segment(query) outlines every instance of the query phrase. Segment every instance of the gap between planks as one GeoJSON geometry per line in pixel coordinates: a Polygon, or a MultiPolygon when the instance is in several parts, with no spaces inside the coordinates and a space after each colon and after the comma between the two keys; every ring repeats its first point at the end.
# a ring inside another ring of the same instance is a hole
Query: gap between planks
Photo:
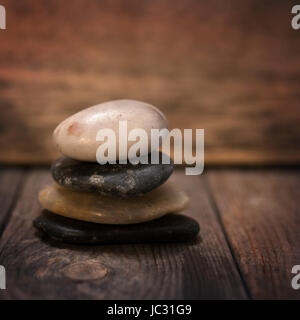
{"type": "Polygon", "coordinates": [[[10,219],[11,214],[14,209],[16,203],[18,199],[20,192],[22,189],[22,185],[24,181],[23,179],[25,174],[24,169],[18,168],[4,167],[0,167],[0,239],[10,219]]]}
{"type": "Polygon", "coordinates": [[[205,175],[203,180],[204,182],[205,188],[207,192],[209,200],[214,211],[217,219],[223,232],[224,236],[225,239],[233,259],[235,265],[245,289],[246,295],[247,293],[248,298],[252,300],[251,294],[246,282],[244,278],[239,264],[237,260],[229,237],[226,229],[223,222],[222,217],[219,210],[218,205],[208,182],[208,180],[206,176],[205,175]]]}
{"type": "Polygon", "coordinates": [[[300,252],[299,248],[300,238],[299,228],[300,220],[299,200],[300,196],[300,171],[283,169],[261,170],[251,169],[247,170],[231,169],[209,171],[207,179],[219,213],[221,222],[246,285],[253,299],[300,299],[299,291],[292,289],[291,282],[293,276],[291,272],[292,266],[300,264],[300,252]]]}

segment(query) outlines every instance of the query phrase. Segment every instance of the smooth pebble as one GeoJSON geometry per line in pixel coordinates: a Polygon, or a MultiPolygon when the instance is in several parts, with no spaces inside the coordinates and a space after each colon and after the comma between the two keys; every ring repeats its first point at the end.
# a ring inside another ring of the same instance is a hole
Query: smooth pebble
{"type": "Polygon", "coordinates": [[[39,194],[39,200],[43,208],[55,213],[66,217],[90,222],[108,224],[130,224],[139,223],[152,220],[160,217],[168,213],[180,212],[187,207],[189,200],[187,194],[170,180],[157,188],[146,194],[136,198],[127,199],[102,196],[94,193],[90,193],[71,191],[57,184],[46,186],[39,194]]]}
{"type": "MultiPolygon", "coordinates": [[[[151,129],[162,129],[168,127],[167,119],[161,111],[155,107],[147,103],[134,100],[123,100],[116,100],[103,103],[87,108],[69,117],[59,124],[54,131],[53,136],[54,141],[59,151],[66,156],[78,160],[85,161],[96,162],[96,153],[99,146],[105,142],[96,141],[97,132],[101,129],[113,129],[116,135],[116,159],[119,160],[119,120],[127,120],[128,133],[134,129],[144,129],[148,135],[148,139],[147,143],[148,147],[146,154],[151,151],[151,129]]],[[[128,141],[127,152],[132,145],[137,141],[128,141]]],[[[142,152],[140,155],[144,155],[142,152]]]]}

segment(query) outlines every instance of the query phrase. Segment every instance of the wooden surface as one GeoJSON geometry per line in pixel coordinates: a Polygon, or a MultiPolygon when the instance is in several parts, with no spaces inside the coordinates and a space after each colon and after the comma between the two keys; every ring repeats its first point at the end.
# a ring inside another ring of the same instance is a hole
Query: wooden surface
{"type": "Polygon", "coordinates": [[[0,149],[0,162],[26,164],[49,163],[58,156],[51,141],[52,131],[60,121],[83,108],[111,99],[128,98],[146,101],[157,106],[166,114],[171,128],[205,128],[205,164],[258,164],[299,163],[300,121],[299,102],[300,68],[299,52],[300,46],[300,32],[291,28],[291,2],[280,0],[269,1],[253,0],[210,1],[182,0],[112,0],[77,0],[70,3],[63,0],[1,0],[7,11],[7,31],[0,30],[0,149]]]}
{"type": "Polygon", "coordinates": [[[226,171],[213,172],[207,177],[211,188],[212,196],[216,202],[221,220],[233,251],[241,270],[242,275],[248,285],[253,297],[262,299],[271,297],[281,299],[287,297],[292,297],[300,299],[300,291],[293,290],[290,285],[291,277],[291,267],[298,264],[300,260],[300,210],[299,206],[300,202],[299,172],[294,170],[284,171],[269,170],[259,171],[226,171]]]}
{"type": "Polygon", "coordinates": [[[171,244],[84,246],[67,245],[56,242],[43,236],[32,227],[32,220],[42,212],[37,200],[37,192],[51,180],[48,168],[24,169],[5,167],[0,171],[1,206],[0,221],[6,221],[4,231],[0,239],[0,264],[5,266],[7,275],[7,290],[0,291],[0,299],[152,299],[296,299],[300,299],[300,292],[291,288],[292,270],[293,265],[300,264],[300,238],[299,234],[300,220],[299,204],[300,194],[300,170],[284,169],[261,170],[257,169],[209,169],[201,176],[185,176],[183,170],[176,170],[171,178],[182,186],[191,198],[191,207],[184,213],[200,221],[201,230],[199,238],[191,243],[171,244]]]}

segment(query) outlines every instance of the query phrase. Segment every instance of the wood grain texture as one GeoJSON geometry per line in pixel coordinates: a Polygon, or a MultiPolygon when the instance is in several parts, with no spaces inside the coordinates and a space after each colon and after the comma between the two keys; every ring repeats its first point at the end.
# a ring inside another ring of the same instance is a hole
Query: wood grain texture
{"type": "Polygon", "coordinates": [[[23,170],[18,168],[10,168],[8,169],[4,167],[0,167],[0,238],[5,227],[9,219],[10,213],[13,208],[18,196],[18,191],[21,186],[21,180],[23,176],[23,170]]]}
{"type": "Polygon", "coordinates": [[[0,261],[6,267],[7,275],[7,290],[0,292],[1,299],[52,299],[151,299],[178,299],[183,298],[198,299],[202,298],[233,299],[242,299],[247,298],[245,291],[220,227],[208,199],[203,185],[199,177],[186,177],[182,171],[176,171],[171,179],[182,185],[191,198],[191,206],[185,213],[199,221],[201,228],[201,238],[191,243],[173,244],[85,246],[66,245],[38,236],[32,225],[32,220],[41,213],[41,208],[37,201],[37,194],[40,188],[51,180],[48,170],[33,170],[27,174],[22,192],[9,224],[6,229],[0,242],[0,261]]]}
{"type": "Polygon", "coordinates": [[[253,299],[300,299],[300,292],[292,289],[291,282],[293,275],[291,271],[293,266],[300,264],[300,252],[299,248],[300,240],[299,228],[300,224],[300,210],[299,206],[300,192],[300,170],[265,170],[259,171],[221,170],[208,173],[208,186],[219,210],[220,217],[245,281],[253,299]]]}
{"type": "Polygon", "coordinates": [[[61,0],[42,1],[38,0],[2,0],[1,4],[5,5],[8,13],[7,30],[0,32],[0,128],[1,132],[0,147],[7,151],[0,154],[0,161],[10,163],[49,163],[58,156],[51,141],[51,134],[56,125],[65,118],[83,108],[108,100],[123,98],[143,100],[158,106],[168,116],[170,128],[202,128],[206,129],[205,146],[206,164],[258,164],[299,163],[300,157],[299,102],[300,66],[299,55],[300,44],[299,33],[291,28],[291,5],[289,1],[275,0],[270,3],[258,0],[205,1],[189,0],[120,1],[75,0],[71,3],[61,0]]]}

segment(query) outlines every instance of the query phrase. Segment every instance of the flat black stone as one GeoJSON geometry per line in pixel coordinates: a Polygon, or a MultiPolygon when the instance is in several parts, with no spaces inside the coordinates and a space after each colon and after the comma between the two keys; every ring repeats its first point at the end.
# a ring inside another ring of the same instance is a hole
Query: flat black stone
{"type": "Polygon", "coordinates": [[[165,182],[173,172],[174,165],[170,159],[170,164],[161,164],[162,155],[160,152],[160,164],[150,164],[150,154],[149,157],[149,164],[140,164],[134,165],[130,163],[126,164],[109,164],[101,165],[97,163],[85,162],[75,160],[65,157],[58,158],[52,165],[51,170],[54,180],[59,184],[74,191],[91,192],[107,195],[121,197],[125,198],[130,197],[135,197],[146,193],[156,188],[165,182]]]}
{"type": "Polygon", "coordinates": [[[63,217],[44,210],[41,216],[34,220],[33,225],[47,234],[52,238],[59,241],[76,244],[113,244],[136,243],[143,243],[182,242],[186,242],[195,239],[200,229],[199,224],[192,218],[179,214],[169,214],[158,219],[143,223],[128,225],[109,225],[86,222],[63,217]]]}

